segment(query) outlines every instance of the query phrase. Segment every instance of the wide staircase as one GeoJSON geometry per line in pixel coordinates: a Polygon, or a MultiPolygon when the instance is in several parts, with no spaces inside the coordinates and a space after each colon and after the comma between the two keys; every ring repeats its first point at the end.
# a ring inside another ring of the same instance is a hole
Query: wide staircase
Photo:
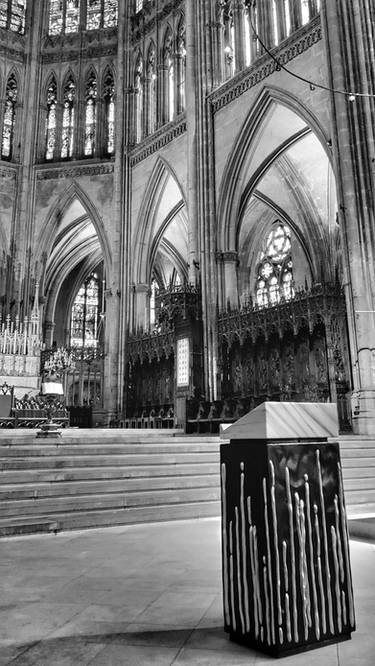
{"type": "Polygon", "coordinates": [[[0,433],[0,536],[136,523],[216,516],[220,514],[219,451],[219,439],[208,436],[183,436],[182,431],[164,430],[139,431],[135,430],[65,430],[61,439],[51,441],[38,438],[30,431],[9,431],[0,433]]]}
{"type": "MultiPolygon", "coordinates": [[[[185,436],[181,431],[165,430],[144,431],[107,429],[103,430],[65,430],[61,439],[50,441],[36,438],[34,432],[18,430],[0,431],[0,536],[4,536],[136,523],[216,516],[220,516],[219,437],[205,435],[185,436]]],[[[370,438],[340,437],[346,503],[350,519],[375,517],[375,440],[370,438]]]]}

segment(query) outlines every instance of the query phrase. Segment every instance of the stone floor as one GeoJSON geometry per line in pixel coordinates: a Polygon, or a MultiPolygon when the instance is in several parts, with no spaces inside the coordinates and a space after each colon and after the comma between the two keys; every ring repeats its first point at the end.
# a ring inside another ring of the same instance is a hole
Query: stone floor
{"type": "MultiPolygon", "coordinates": [[[[223,666],[272,664],[275,660],[230,642],[222,627],[220,544],[220,522],[217,518],[198,521],[175,522],[112,528],[0,540],[0,664],[50,666],[157,666],[176,665],[223,666]]],[[[354,582],[357,628],[352,640],[281,659],[282,666],[372,666],[375,662],[375,544],[351,540],[351,556],[354,582]]]]}

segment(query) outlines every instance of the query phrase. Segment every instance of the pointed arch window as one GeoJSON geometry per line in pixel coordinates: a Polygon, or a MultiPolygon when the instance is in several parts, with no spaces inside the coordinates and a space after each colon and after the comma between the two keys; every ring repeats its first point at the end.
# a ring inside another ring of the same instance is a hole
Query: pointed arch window
{"type": "Polygon", "coordinates": [[[146,133],[150,134],[154,132],[156,128],[156,81],[157,79],[155,69],[155,49],[154,45],[151,45],[148,52],[147,61],[147,71],[146,75],[147,83],[147,124],[146,133]]]}
{"type": "Polygon", "coordinates": [[[89,75],[86,86],[85,103],[85,137],[84,152],[85,156],[90,156],[94,155],[96,146],[97,116],[97,79],[95,73],[91,72],[89,75]]]}
{"type": "Polygon", "coordinates": [[[16,113],[16,106],[18,91],[18,87],[15,75],[13,74],[9,77],[6,88],[4,111],[2,132],[1,155],[2,159],[11,159],[13,151],[14,137],[16,113]]]}
{"type": "Polygon", "coordinates": [[[25,24],[26,8],[27,4],[26,0],[0,0],[0,27],[6,28],[23,35],[25,31],[25,24]]]}
{"type": "Polygon", "coordinates": [[[137,63],[135,73],[135,93],[136,97],[135,110],[135,136],[136,142],[140,142],[142,140],[143,124],[143,63],[141,58],[139,56],[137,63]]]}
{"type": "Polygon", "coordinates": [[[256,286],[256,301],[259,307],[265,307],[274,305],[282,299],[290,300],[294,295],[293,278],[293,265],[291,251],[291,233],[288,226],[277,220],[273,225],[264,242],[263,249],[261,252],[257,269],[256,286]]]}
{"type": "Polygon", "coordinates": [[[112,72],[108,70],[105,75],[104,82],[104,93],[105,119],[105,152],[109,155],[113,154],[115,150],[115,103],[114,99],[115,91],[114,80],[112,72]]]}
{"type": "Polygon", "coordinates": [[[186,59],[185,36],[185,25],[183,21],[181,21],[178,28],[177,41],[177,61],[176,59],[177,67],[177,113],[179,114],[185,110],[185,91],[186,69],[186,59]]]}
{"type": "Polygon", "coordinates": [[[61,158],[66,159],[72,157],[73,153],[74,143],[75,110],[75,101],[76,87],[72,77],[69,77],[64,87],[63,102],[62,136],[61,158]]]}
{"type": "Polygon", "coordinates": [[[174,116],[175,98],[174,83],[175,75],[174,64],[173,59],[171,55],[169,55],[168,60],[168,119],[169,121],[173,120],[174,116]]]}
{"type": "Polygon", "coordinates": [[[55,78],[53,77],[50,82],[47,91],[47,107],[46,130],[46,147],[45,156],[46,160],[52,160],[54,157],[57,139],[56,131],[57,111],[57,84],[55,78]]]}
{"type": "Polygon", "coordinates": [[[71,329],[70,333],[71,341],[71,346],[84,347],[96,347],[98,343],[99,309],[99,281],[97,272],[92,272],[82,285],[79,290],[74,300],[71,312],[71,329]]]}

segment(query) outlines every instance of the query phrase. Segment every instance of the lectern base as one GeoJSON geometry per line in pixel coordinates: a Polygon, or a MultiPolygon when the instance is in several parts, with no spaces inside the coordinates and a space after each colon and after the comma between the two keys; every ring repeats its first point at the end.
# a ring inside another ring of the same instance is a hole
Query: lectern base
{"type": "Polygon", "coordinates": [[[295,646],[296,647],[289,646],[285,646],[285,649],[281,647],[270,646],[268,647],[255,641],[248,637],[236,633],[230,632],[229,636],[231,641],[268,655],[275,658],[280,658],[294,655],[294,654],[306,652],[311,650],[346,641],[351,639],[351,633],[344,635],[336,636],[328,639],[313,643],[295,646]]]}
{"type": "Polygon", "coordinates": [[[61,438],[62,432],[58,424],[52,422],[48,422],[41,425],[41,429],[37,431],[37,438],[51,438],[56,439],[61,438]]]}

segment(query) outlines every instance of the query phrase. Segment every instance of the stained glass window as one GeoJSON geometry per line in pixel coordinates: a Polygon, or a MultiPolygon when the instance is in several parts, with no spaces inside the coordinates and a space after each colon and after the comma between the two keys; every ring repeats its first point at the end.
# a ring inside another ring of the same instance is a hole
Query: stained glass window
{"type": "Polygon", "coordinates": [[[115,115],[114,92],[114,81],[112,73],[109,69],[106,73],[104,80],[104,98],[105,102],[106,124],[106,152],[109,154],[113,154],[115,149],[114,142],[115,115]]]}
{"type": "MultiPolygon", "coordinates": [[[[81,4],[80,0],[50,0],[49,21],[49,34],[53,35],[65,33],[75,33],[79,30],[81,18],[81,4]]],[[[86,5],[86,10],[83,14],[82,18],[84,22],[83,26],[90,30],[113,27],[117,25],[118,15],[118,0],[87,0],[86,5]]]]}
{"type": "Polygon", "coordinates": [[[0,0],[0,27],[2,27],[6,28],[8,23],[8,0],[0,0]]]}
{"type": "Polygon", "coordinates": [[[91,72],[87,80],[86,93],[85,127],[85,137],[84,152],[86,156],[94,155],[96,142],[96,117],[97,95],[97,81],[95,73],[91,72]]]}
{"type": "Polygon", "coordinates": [[[114,27],[117,25],[118,17],[118,0],[104,0],[103,17],[103,24],[104,28],[114,27]]]}
{"type": "Polygon", "coordinates": [[[291,235],[289,227],[279,221],[276,221],[266,239],[264,248],[260,255],[260,259],[257,270],[256,287],[256,301],[259,306],[267,306],[276,304],[283,298],[288,300],[294,296],[293,279],[293,266],[291,252],[291,235]]]}
{"type": "Polygon", "coordinates": [[[12,0],[11,8],[10,25],[10,29],[14,31],[14,32],[23,33],[25,29],[26,0],[12,0]]]}
{"type": "Polygon", "coordinates": [[[73,33],[78,31],[80,14],[80,0],[66,0],[65,33],[73,33]]]}
{"type": "Polygon", "coordinates": [[[12,156],[15,123],[16,105],[18,90],[17,82],[14,73],[9,78],[7,83],[4,108],[1,153],[1,157],[5,159],[10,159],[12,156]]]}
{"type": "Polygon", "coordinates": [[[86,280],[79,290],[76,296],[72,307],[71,316],[71,346],[86,347],[96,347],[98,343],[99,303],[99,287],[98,276],[94,271],[86,280]]]}
{"type": "Polygon", "coordinates": [[[0,0],[0,27],[7,28],[15,32],[23,34],[25,29],[26,0],[0,0]]]}
{"type": "Polygon", "coordinates": [[[64,90],[63,112],[62,129],[62,143],[61,156],[63,159],[71,157],[73,153],[74,141],[74,123],[75,119],[74,106],[76,87],[72,77],[69,77],[65,85],[64,90]]]}
{"type": "Polygon", "coordinates": [[[102,0],[87,0],[87,9],[86,26],[88,30],[98,29],[101,27],[102,9],[102,0]]]}
{"type": "Polygon", "coordinates": [[[137,13],[142,10],[143,6],[143,0],[136,0],[135,5],[135,9],[136,13],[137,13]]]}
{"type": "Polygon", "coordinates": [[[170,122],[174,116],[174,104],[175,100],[174,89],[174,65],[172,57],[169,57],[168,62],[168,102],[168,114],[170,122]]]}
{"type": "Polygon", "coordinates": [[[46,151],[45,156],[47,160],[52,160],[54,157],[54,153],[56,145],[56,124],[57,102],[57,86],[55,78],[52,78],[47,89],[47,107],[46,130],[46,151]]]}
{"type": "Polygon", "coordinates": [[[50,0],[49,21],[49,35],[55,35],[59,34],[63,32],[64,4],[63,0],[50,0]]]}

